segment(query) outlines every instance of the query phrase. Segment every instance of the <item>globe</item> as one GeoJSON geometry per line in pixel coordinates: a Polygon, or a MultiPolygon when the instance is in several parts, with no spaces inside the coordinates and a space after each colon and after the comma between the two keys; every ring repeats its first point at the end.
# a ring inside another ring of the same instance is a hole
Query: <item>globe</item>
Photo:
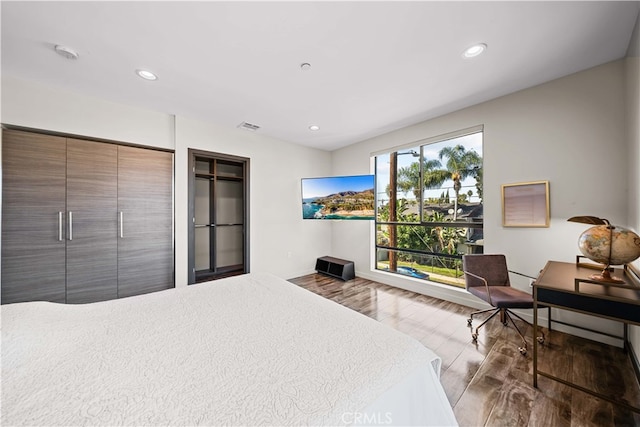
{"type": "Polygon", "coordinates": [[[630,230],[618,226],[598,225],[588,229],[580,235],[578,242],[579,248],[583,255],[593,261],[607,265],[619,265],[629,263],[640,257],[640,236],[630,230]]]}

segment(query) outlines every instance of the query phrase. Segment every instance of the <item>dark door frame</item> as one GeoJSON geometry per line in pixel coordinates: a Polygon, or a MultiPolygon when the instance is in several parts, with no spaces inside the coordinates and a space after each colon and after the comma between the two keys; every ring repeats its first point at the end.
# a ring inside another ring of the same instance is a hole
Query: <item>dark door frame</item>
{"type": "MultiPolygon", "coordinates": [[[[243,164],[243,226],[243,270],[242,274],[249,272],[249,224],[249,173],[250,159],[243,157],[188,148],[188,169],[189,173],[188,184],[188,268],[188,285],[196,283],[195,256],[195,191],[196,169],[196,159],[203,158],[212,160],[231,161],[243,164]]],[[[216,279],[214,275],[211,279],[216,279]]]]}

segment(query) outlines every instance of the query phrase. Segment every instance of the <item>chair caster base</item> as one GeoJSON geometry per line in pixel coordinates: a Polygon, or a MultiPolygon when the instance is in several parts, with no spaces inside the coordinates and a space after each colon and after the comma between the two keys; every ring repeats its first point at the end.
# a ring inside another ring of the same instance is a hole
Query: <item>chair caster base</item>
{"type": "Polygon", "coordinates": [[[527,352],[527,349],[524,347],[518,347],[518,349],[521,354],[521,355],[526,356],[527,352]]]}
{"type": "Polygon", "coordinates": [[[537,337],[537,339],[538,343],[543,344],[544,344],[545,340],[545,338],[543,337],[537,337]]]}
{"type": "Polygon", "coordinates": [[[474,333],[471,335],[472,337],[473,342],[477,342],[478,336],[478,334],[476,333],[474,333]]]}
{"type": "Polygon", "coordinates": [[[467,322],[468,326],[471,326],[472,324],[472,319],[470,318],[466,320],[468,321],[467,322]]]}

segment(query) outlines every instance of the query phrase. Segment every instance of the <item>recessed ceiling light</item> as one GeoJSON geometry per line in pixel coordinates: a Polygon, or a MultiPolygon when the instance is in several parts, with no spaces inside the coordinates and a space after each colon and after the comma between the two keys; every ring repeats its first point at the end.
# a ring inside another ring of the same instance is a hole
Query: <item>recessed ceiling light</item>
{"type": "Polygon", "coordinates": [[[470,58],[475,57],[481,54],[487,49],[487,45],[484,43],[480,43],[469,47],[463,52],[463,57],[466,58],[470,58]]]}
{"type": "Polygon", "coordinates": [[[321,128],[319,126],[315,125],[311,125],[310,127],[309,125],[309,130],[313,131],[317,131],[321,128]]]}
{"type": "Polygon", "coordinates": [[[311,66],[311,64],[305,62],[300,65],[300,67],[302,71],[306,71],[310,70],[311,66]]]}
{"type": "Polygon", "coordinates": [[[55,45],[54,50],[55,48],[56,54],[57,53],[67,59],[74,60],[78,59],[79,55],[76,51],[69,47],[60,45],[55,45]]]}
{"type": "Polygon", "coordinates": [[[136,74],[140,77],[146,80],[153,81],[158,79],[158,78],[155,74],[150,71],[141,69],[137,69],[139,70],[136,70],[136,74]]]}

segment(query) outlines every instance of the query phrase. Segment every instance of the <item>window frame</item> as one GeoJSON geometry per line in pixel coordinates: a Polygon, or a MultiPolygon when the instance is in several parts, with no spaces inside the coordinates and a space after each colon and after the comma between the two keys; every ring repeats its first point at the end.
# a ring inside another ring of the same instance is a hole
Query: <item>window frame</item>
{"type": "MultiPolygon", "coordinates": [[[[398,254],[403,253],[415,255],[419,257],[449,259],[461,264],[462,254],[458,253],[453,254],[442,251],[436,252],[420,249],[399,247],[397,241],[394,247],[389,240],[386,246],[380,242],[381,227],[395,227],[393,234],[397,234],[399,227],[421,227],[428,230],[439,227],[465,229],[468,236],[471,230],[478,229],[482,230],[482,240],[484,240],[484,214],[472,221],[458,219],[455,221],[426,221],[424,177],[425,147],[434,144],[474,134],[481,133],[482,147],[484,146],[484,125],[479,125],[421,140],[389,150],[372,153],[374,169],[376,174],[374,237],[374,262],[376,271],[385,271],[380,265],[379,256],[381,251],[386,251],[388,257],[392,253],[398,254]],[[418,221],[404,222],[389,220],[381,221],[379,209],[385,204],[378,199],[381,193],[379,186],[378,174],[380,157],[388,155],[396,158],[391,163],[395,169],[389,168],[389,186],[395,185],[395,190],[389,187],[389,206],[393,196],[396,201],[406,198],[399,198],[397,181],[399,168],[397,164],[397,154],[414,154],[417,147],[420,149],[418,161],[420,167],[419,190],[420,197],[416,197],[418,212],[418,221]],[[400,153],[404,150],[412,150],[406,153],[400,153]]],[[[436,278],[428,277],[430,281],[447,284],[464,288],[462,281],[455,280],[456,283],[436,278]]],[[[398,270],[397,261],[395,271],[391,270],[391,260],[386,271],[393,273],[402,275],[398,270]]],[[[482,148],[480,156],[481,163],[480,170],[484,169],[484,152],[482,148]]],[[[456,253],[460,244],[468,244],[472,241],[456,243],[456,253]]],[[[454,275],[455,279],[462,276],[462,271],[458,277],[457,266],[454,275]]],[[[483,206],[483,198],[481,194],[479,206],[483,206]]],[[[482,187],[482,179],[479,183],[482,187]]]]}

